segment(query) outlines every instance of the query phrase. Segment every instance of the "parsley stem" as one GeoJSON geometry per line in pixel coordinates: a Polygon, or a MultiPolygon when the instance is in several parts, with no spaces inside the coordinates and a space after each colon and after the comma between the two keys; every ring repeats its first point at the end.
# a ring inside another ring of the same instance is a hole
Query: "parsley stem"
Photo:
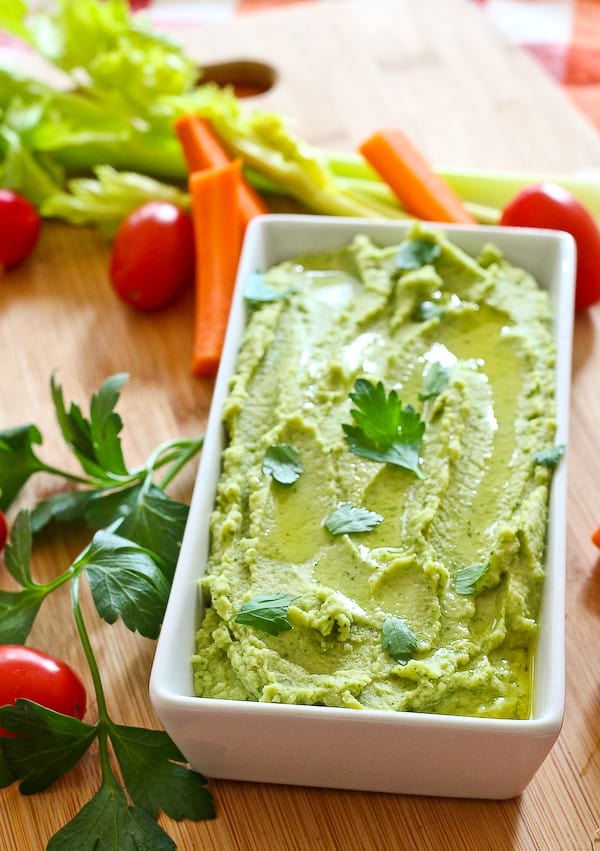
{"type": "MultiPolygon", "coordinates": [[[[204,443],[204,435],[195,440],[187,442],[187,449],[184,442],[181,442],[184,451],[175,456],[176,461],[169,470],[167,474],[161,479],[159,487],[164,490],[170,482],[174,479],[179,472],[188,462],[192,458],[201,450],[204,443]]],[[[173,455],[168,458],[170,460],[173,455]]]]}
{"type": "Polygon", "coordinates": [[[104,720],[108,718],[108,714],[105,697],[100,674],[81,609],[80,603],[79,590],[80,575],[78,572],[73,578],[70,588],[72,608],[77,629],[90,671],[94,688],[100,720],[104,720]]]}
{"type": "Polygon", "coordinates": [[[62,585],[73,579],[74,574],[77,569],[76,562],[52,580],[40,586],[44,590],[44,596],[54,591],[62,585]]]}
{"type": "Polygon", "coordinates": [[[155,470],[175,461],[172,467],[159,486],[164,489],[169,482],[173,480],[183,466],[200,451],[204,442],[204,436],[194,439],[178,439],[165,442],[157,447],[150,456],[145,465],[130,470],[127,475],[120,475],[107,471],[102,478],[91,476],[83,476],[40,462],[40,471],[59,477],[71,482],[98,489],[115,488],[120,488],[134,485],[144,478],[150,478],[155,470]]]}
{"type": "Polygon", "coordinates": [[[89,484],[93,481],[90,478],[71,473],[67,471],[48,465],[44,464],[39,470],[51,474],[79,484],[89,484]]]}
{"type": "Polygon", "coordinates": [[[133,471],[126,475],[118,475],[107,471],[103,477],[85,476],[78,475],[59,468],[44,464],[39,470],[75,483],[89,486],[95,488],[120,487],[136,483],[140,479],[140,475],[146,468],[142,468],[133,471]]]}
{"type": "Polygon", "coordinates": [[[96,698],[99,721],[97,729],[98,752],[100,761],[103,783],[115,787],[116,783],[110,760],[108,745],[111,721],[108,712],[100,674],[83,616],[80,605],[79,588],[80,574],[78,573],[74,576],[70,587],[72,608],[77,629],[92,678],[96,698]]]}

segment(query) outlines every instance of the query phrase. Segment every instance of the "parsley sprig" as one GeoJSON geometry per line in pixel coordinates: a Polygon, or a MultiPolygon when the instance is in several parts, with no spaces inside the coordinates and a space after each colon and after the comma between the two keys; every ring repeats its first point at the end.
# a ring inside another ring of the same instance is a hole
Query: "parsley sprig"
{"type": "Polygon", "coordinates": [[[381,632],[382,646],[385,652],[393,658],[403,667],[409,660],[413,658],[418,646],[418,638],[403,618],[395,616],[391,616],[386,618],[383,624],[381,632]]]}
{"type": "Polygon", "coordinates": [[[368,532],[383,521],[383,517],[375,512],[362,507],[355,507],[351,503],[345,502],[340,505],[324,519],[323,524],[328,531],[333,535],[368,532]]]}
{"type": "Polygon", "coordinates": [[[270,446],[267,449],[264,456],[262,467],[263,472],[269,475],[277,482],[283,485],[290,485],[297,481],[304,469],[298,450],[292,445],[283,443],[270,446]]]}
{"type": "Polygon", "coordinates": [[[165,487],[202,448],[203,438],[170,441],[159,446],[142,467],[127,469],[119,437],[123,424],[115,409],[126,374],[111,376],[92,397],[88,417],[75,404],[66,407],[61,388],[52,377],[51,394],[60,430],[81,469],[81,474],[59,469],[43,461],[37,449],[44,441],[35,424],[0,432],[0,508],[9,509],[30,477],[38,472],[49,473],[77,486],[42,501],[32,510],[22,508],[14,519],[5,552],[5,567],[19,588],[13,591],[0,590],[0,643],[25,643],[44,601],[59,587],[69,583],[73,616],[92,677],[99,720],[93,725],[52,711],[25,699],[0,709],[1,726],[19,736],[0,740],[0,789],[20,780],[20,791],[26,794],[42,791],[75,765],[93,744],[97,743],[102,779],[96,795],[48,842],[49,851],[92,851],[99,848],[115,851],[128,848],[174,849],[174,843],[155,820],[161,810],[173,819],[201,819],[215,816],[205,778],[185,766],[185,759],[165,732],[120,725],[111,718],[105,697],[101,674],[80,605],[81,581],[87,581],[97,614],[110,625],[120,618],[129,630],[154,639],[160,630],[189,507],[165,494],[165,487]],[[71,565],[47,583],[36,583],[31,574],[33,534],[52,520],[86,520],[97,532],[71,565]],[[117,760],[122,780],[118,779],[112,767],[111,750],[117,760]]]}
{"type": "Polygon", "coordinates": [[[421,479],[422,475],[419,465],[419,453],[425,428],[425,424],[411,405],[403,406],[394,388],[387,395],[383,384],[380,380],[376,384],[364,378],[359,378],[355,380],[354,391],[349,394],[356,407],[350,410],[356,424],[342,424],[346,439],[353,453],[371,460],[392,464],[414,472],[421,479]]]}
{"type": "Polygon", "coordinates": [[[285,593],[277,593],[269,595],[259,595],[244,603],[235,618],[235,622],[253,627],[275,636],[294,628],[287,615],[289,607],[298,597],[285,593]]]}

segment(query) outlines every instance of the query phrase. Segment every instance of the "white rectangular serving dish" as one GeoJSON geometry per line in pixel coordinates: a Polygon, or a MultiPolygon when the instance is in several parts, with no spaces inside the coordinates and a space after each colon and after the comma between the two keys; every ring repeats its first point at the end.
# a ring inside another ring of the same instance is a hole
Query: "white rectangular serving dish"
{"type": "MultiPolygon", "coordinates": [[[[525,788],[552,747],[562,726],[565,690],[564,659],[566,493],[567,469],[564,457],[553,478],[547,548],[546,575],[540,615],[540,630],[535,659],[533,712],[528,720],[501,720],[428,714],[272,704],[200,698],[193,696],[191,658],[195,650],[194,635],[202,615],[197,583],[204,570],[209,544],[209,518],[212,511],[224,437],[220,416],[246,320],[243,289],[249,274],[300,253],[343,247],[358,233],[365,233],[380,244],[394,244],[404,237],[411,223],[293,215],[266,215],[251,222],[244,242],[226,341],[208,421],[205,442],[176,573],[152,669],[150,684],[151,700],[164,726],[193,768],[208,777],[437,796],[502,799],[516,796],[525,788]]],[[[567,443],[575,257],[574,241],[562,232],[512,228],[436,225],[469,254],[476,254],[487,241],[496,244],[513,264],[525,267],[550,292],[554,306],[557,353],[557,443],[567,443]]]]}

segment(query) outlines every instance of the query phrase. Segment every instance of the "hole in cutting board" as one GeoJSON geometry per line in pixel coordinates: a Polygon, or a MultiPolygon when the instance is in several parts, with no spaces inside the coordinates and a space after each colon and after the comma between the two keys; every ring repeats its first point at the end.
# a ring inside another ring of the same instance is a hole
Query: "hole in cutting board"
{"type": "Polygon", "coordinates": [[[271,89],[276,82],[277,76],[275,69],[262,61],[248,60],[233,60],[229,61],[202,66],[202,75],[199,83],[213,82],[220,87],[232,86],[237,97],[241,98],[250,97],[262,94],[271,89]]]}

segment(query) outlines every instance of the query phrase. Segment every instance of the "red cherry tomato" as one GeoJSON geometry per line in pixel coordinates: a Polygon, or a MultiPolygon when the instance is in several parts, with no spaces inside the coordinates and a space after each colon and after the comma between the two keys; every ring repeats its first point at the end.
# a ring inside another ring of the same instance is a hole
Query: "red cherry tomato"
{"type": "MultiPolygon", "coordinates": [[[[18,698],[25,698],[40,704],[57,712],[81,719],[86,712],[86,694],[84,686],[76,673],[65,663],[39,650],[21,645],[0,645],[0,706],[14,704],[18,698]]],[[[14,734],[7,732],[0,727],[0,736],[13,736],[14,734]]]]}
{"type": "Polygon", "coordinates": [[[40,231],[40,218],[36,209],[30,202],[18,194],[8,189],[0,189],[0,265],[4,268],[8,268],[18,265],[30,254],[37,242],[40,231]]]}
{"type": "Polygon", "coordinates": [[[0,510],[0,553],[5,546],[8,536],[8,525],[4,513],[0,510]]]}
{"type": "Polygon", "coordinates": [[[577,262],[575,308],[579,309],[586,308],[600,299],[600,229],[587,209],[563,187],[550,183],[543,183],[529,186],[520,192],[503,210],[500,220],[501,225],[544,228],[566,231],[574,237],[577,250],[577,262]]]}
{"type": "Polygon", "coordinates": [[[114,241],[110,265],[110,275],[112,286],[122,299],[136,308],[149,311],[161,308],[173,301],[193,279],[194,263],[194,238],[191,218],[184,210],[172,203],[161,201],[151,201],[134,210],[120,225],[114,241]]]}

